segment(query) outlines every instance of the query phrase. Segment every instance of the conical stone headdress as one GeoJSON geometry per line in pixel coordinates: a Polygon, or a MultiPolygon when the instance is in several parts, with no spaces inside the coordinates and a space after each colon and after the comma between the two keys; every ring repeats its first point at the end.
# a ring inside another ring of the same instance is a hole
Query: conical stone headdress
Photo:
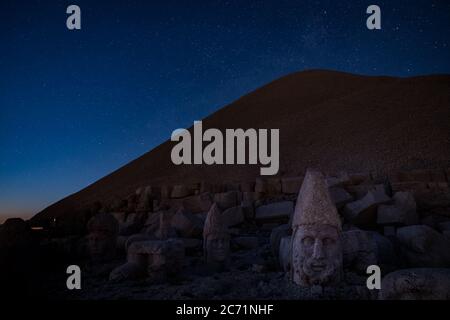
{"type": "Polygon", "coordinates": [[[335,205],[330,195],[326,181],[322,173],[314,170],[308,169],[299,193],[294,213],[292,224],[293,229],[303,225],[329,225],[335,227],[340,231],[341,229],[341,222],[335,205]]]}
{"type": "Polygon", "coordinates": [[[210,234],[217,233],[227,233],[227,229],[228,229],[222,215],[223,214],[215,202],[211,207],[207,215],[207,217],[204,226],[203,232],[203,236],[205,240],[210,234]]]}

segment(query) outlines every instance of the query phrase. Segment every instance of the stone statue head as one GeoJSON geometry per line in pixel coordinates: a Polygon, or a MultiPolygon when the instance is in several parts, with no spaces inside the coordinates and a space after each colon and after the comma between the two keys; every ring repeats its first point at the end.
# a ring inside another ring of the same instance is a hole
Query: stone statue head
{"type": "Polygon", "coordinates": [[[88,249],[90,257],[94,260],[107,260],[113,258],[115,254],[117,238],[119,231],[119,226],[117,221],[110,213],[101,213],[92,217],[89,221],[87,226],[88,228],[88,249]]]}
{"type": "Polygon", "coordinates": [[[229,257],[230,249],[230,237],[225,223],[222,218],[222,213],[215,202],[211,207],[209,211],[205,222],[203,235],[204,241],[204,253],[207,263],[211,265],[226,265],[229,257]]]}
{"type": "Polygon", "coordinates": [[[302,286],[311,286],[316,285],[327,286],[334,285],[340,282],[342,278],[343,266],[343,253],[341,239],[341,223],[335,206],[329,193],[325,179],[321,173],[317,171],[308,170],[301,188],[297,201],[292,223],[293,231],[291,247],[292,263],[291,275],[294,282],[302,286]]]}

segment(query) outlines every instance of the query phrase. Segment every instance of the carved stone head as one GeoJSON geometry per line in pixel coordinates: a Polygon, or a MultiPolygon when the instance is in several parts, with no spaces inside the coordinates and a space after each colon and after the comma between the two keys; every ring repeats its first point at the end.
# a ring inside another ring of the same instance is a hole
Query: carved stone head
{"type": "Polygon", "coordinates": [[[221,216],[222,214],[216,203],[214,203],[211,207],[209,211],[205,222],[203,235],[204,239],[204,254],[208,265],[225,266],[228,260],[230,251],[230,237],[226,225],[221,216]]]}
{"type": "Polygon", "coordinates": [[[114,257],[116,250],[116,245],[119,228],[117,220],[109,213],[100,213],[91,218],[88,223],[88,249],[90,257],[94,260],[107,260],[114,257]]]}
{"type": "Polygon", "coordinates": [[[325,179],[321,173],[316,171],[308,170],[303,183],[298,197],[293,219],[293,233],[291,246],[292,262],[292,280],[297,284],[304,286],[311,286],[316,285],[327,286],[334,285],[340,282],[342,278],[343,266],[343,254],[341,238],[341,223],[335,206],[329,193],[325,179]]]}

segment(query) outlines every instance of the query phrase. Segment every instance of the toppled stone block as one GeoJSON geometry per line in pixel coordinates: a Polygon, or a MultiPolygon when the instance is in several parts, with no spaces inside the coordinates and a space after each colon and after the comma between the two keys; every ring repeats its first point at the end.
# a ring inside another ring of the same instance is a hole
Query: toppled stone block
{"type": "Polygon", "coordinates": [[[394,246],[393,242],[387,237],[382,235],[378,232],[368,231],[372,238],[376,244],[376,249],[377,263],[383,271],[390,271],[394,270],[398,262],[398,258],[394,246]]]}
{"type": "Polygon", "coordinates": [[[366,196],[359,200],[352,202],[346,204],[344,210],[344,216],[347,220],[356,225],[360,227],[370,227],[375,225],[377,216],[377,206],[381,204],[386,204],[392,200],[386,195],[384,189],[378,188],[369,191],[366,196]]]}
{"type": "Polygon", "coordinates": [[[280,202],[275,202],[270,204],[259,206],[261,207],[256,208],[255,219],[258,221],[264,220],[281,219],[288,219],[292,215],[294,208],[293,201],[282,201],[280,202]]]}
{"type": "Polygon", "coordinates": [[[127,263],[113,270],[110,275],[110,280],[115,281],[134,279],[145,276],[151,281],[158,282],[166,280],[168,276],[174,276],[181,271],[185,255],[183,241],[176,239],[170,239],[168,240],[155,240],[135,242],[128,248],[127,257],[127,263]]]}
{"type": "Polygon", "coordinates": [[[203,222],[196,216],[192,214],[181,208],[174,215],[171,220],[171,225],[181,237],[192,238],[201,237],[203,229],[203,222]]]}
{"type": "Polygon", "coordinates": [[[240,206],[234,206],[236,207],[229,208],[225,210],[222,214],[222,217],[225,224],[229,227],[237,225],[243,223],[245,219],[244,214],[243,208],[240,206]]]}
{"type": "Polygon", "coordinates": [[[217,203],[220,209],[224,210],[225,209],[237,206],[240,201],[237,200],[243,196],[239,196],[239,192],[235,191],[228,191],[230,192],[216,193],[213,198],[213,202],[217,203]]]}
{"type": "Polygon", "coordinates": [[[130,235],[136,233],[138,233],[143,227],[147,217],[148,216],[144,213],[131,213],[127,214],[124,222],[123,223],[119,223],[119,234],[122,235],[130,235]]]}
{"type": "Polygon", "coordinates": [[[289,272],[291,268],[291,236],[286,236],[282,238],[281,238],[280,242],[279,253],[279,261],[281,269],[285,272],[289,272]]]}
{"type": "Polygon", "coordinates": [[[356,199],[360,199],[364,197],[369,191],[374,190],[385,190],[385,185],[383,184],[363,183],[364,184],[346,186],[346,190],[353,195],[356,199]]]}
{"type": "Polygon", "coordinates": [[[326,182],[328,187],[330,188],[332,187],[336,187],[348,185],[352,184],[352,180],[349,174],[345,172],[341,172],[339,175],[335,176],[331,176],[326,178],[326,182]]]}
{"type": "Polygon", "coordinates": [[[155,187],[148,186],[143,188],[139,188],[136,192],[138,198],[136,207],[136,211],[139,212],[144,212],[153,211],[153,199],[159,197],[160,193],[160,189],[155,187]]]}
{"type": "Polygon", "coordinates": [[[301,187],[301,185],[303,181],[303,177],[289,177],[287,178],[283,178],[281,179],[282,193],[287,194],[298,194],[299,191],[301,187]]]}
{"type": "Polygon", "coordinates": [[[450,267],[450,243],[449,239],[440,233],[429,227],[424,225],[415,225],[413,226],[408,226],[397,229],[397,237],[399,241],[403,260],[411,267],[450,267]]]}
{"type": "Polygon", "coordinates": [[[171,193],[170,197],[175,199],[187,197],[192,195],[195,193],[195,189],[186,185],[175,185],[172,190],[171,193]]]}
{"type": "Polygon", "coordinates": [[[380,300],[450,300],[450,269],[430,268],[418,268],[416,269],[408,269],[400,270],[390,273],[383,278],[379,295],[380,300]]]}
{"type": "Polygon", "coordinates": [[[254,219],[255,213],[254,207],[253,205],[253,201],[247,201],[243,200],[241,204],[243,210],[244,216],[244,217],[246,220],[250,220],[254,219]]]}
{"type": "Polygon", "coordinates": [[[206,192],[207,193],[202,193],[198,195],[193,196],[183,199],[182,204],[187,211],[194,213],[203,212],[207,212],[210,208],[213,202],[212,201],[212,197],[210,193],[206,192]]]}
{"type": "Polygon", "coordinates": [[[334,187],[329,189],[330,194],[333,201],[338,209],[342,208],[346,204],[354,200],[350,193],[347,192],[344,188],[338,187],[334,187]]]}
{"type": "Polygon", "coordinates": [[[279,257],[279,254],[280,242],[283,237],[291,235],[292,231],[291,227],[287,224],[283,224],[272,229],[271,235],[270,236],[270,240],[271,250],[274,257],[279,257]]]}
{"type": "Polygon", "coordinates": [[[378,263],[377,258],[377,248],[375,240],[372,238],[371,234],[362,230],[353,230],[349,231],[342,232],[343,252],[344,267],[361,274],[366,274],[367,267],[370,265],[375,265],[378,263]]]}
{"type": "Polygon", "coordinates": [[[381,205],[378,207],[377,218],[377,223],[381,225],[387,225],[391,224],[396,225],[413,225],[418,223],[418,215],[416,209],[416,203],[413,196],[411,192],[396,192],[393,198],[394,204],[392,205],[381,205]]]}
{"type": "Polygon", "coordinates": [[[259,243],[259,241],[257,237],[249,236],[244,236],[240,237],[237,237],[233,239],[233,242],[239,247],[243,249],[254,249],[258,247],[259,243]]]}

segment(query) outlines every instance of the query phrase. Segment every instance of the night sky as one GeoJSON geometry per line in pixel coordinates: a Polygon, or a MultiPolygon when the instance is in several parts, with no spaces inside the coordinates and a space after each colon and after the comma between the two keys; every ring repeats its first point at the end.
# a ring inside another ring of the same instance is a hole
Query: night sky
{"type": "Polygon", "coordinates": [[[450,72],[450,1],[338,1],[282,1],[217,1],[143,1],[64,1],[2,0],[0,6],[0,191],[0,221],[9,216],[30,216],[52,203],[84,187],[169,139],[172,131],[180,127],[189,127],[192,123],[262,85],[288,73],[312,68],[331,69],[369,75],[407,76],[450,72]],[[82,10],[82,30],[70,32],[66,27],[66,7],[76,3],[82,10]],[[382,30],[371,31],[366,28],[366,9],[371,3],[381,6],[382,30]]]}

